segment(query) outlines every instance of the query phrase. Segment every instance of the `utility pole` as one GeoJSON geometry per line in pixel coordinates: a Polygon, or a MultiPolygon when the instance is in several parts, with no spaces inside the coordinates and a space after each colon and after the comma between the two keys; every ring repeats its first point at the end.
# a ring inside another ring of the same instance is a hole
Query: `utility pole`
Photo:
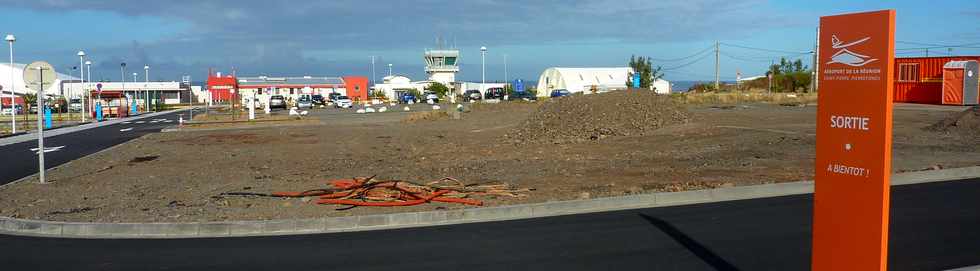
{"type": "Polygon", "coordinates": [[[376,60],[376,56],[371,56],[372,74],[371,78],[371,82],[372,86],[376,84],[376,71],[375,66],[376,60]]]}
{"type": "Polygon", "coordinates": [[[813,43],[813,77],[810,78],[811,91],[816,92],[819,87],[820,82],[817,82],[820,77],[820,28],[818,25],[817,30],[817,37],[813,43]]]}
{"type": "Polygon", "coordinates": [[[773,70],[774,60],[771,60],[770,63],[767,73],[768,81],[768,94],[772,94],[772,80],[774,76],[773,70]]]}
{"type": "Polygon", "coordinates": [[[811,87],[811,92],[817,92],[817,80],[819,76],[818,70],[819,40],[820,30],[818,26],[816,29],[816,36],[814,45],[814,49],[812,55],[812,60],[813,66],[812,65],[811,87]]]}
{"type": "Polygon", "coordinates": [[[715,89],[720,91],[720,57],[719,59],[720,51],[720,43],[716,41],[715,48],[715,54],[716,58],[715,65],[715,89]]]}

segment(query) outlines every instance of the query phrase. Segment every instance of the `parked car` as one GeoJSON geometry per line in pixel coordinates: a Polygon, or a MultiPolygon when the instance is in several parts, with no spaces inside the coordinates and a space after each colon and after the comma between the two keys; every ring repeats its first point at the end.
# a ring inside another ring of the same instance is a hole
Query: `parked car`
{"type": "Polygon", "coordinates": [[[325,105],[326,103],[326,102],[325,98],[321,95],[317,94],[318,95],[312,95],[312,103],[315,105],[325,105]]]}
{"type": "MultiPolygon", "coordinates": [[[[2,111],[2,115],[11,115],[13,110],[11,107],[4,107],[2,111]]],[[[23,114],[23,108],[21,105],[17,104],[16,106],[15,104],[16,113],[19,114],[23,114]]]]}
{"type": "Polygon", "coordinates": [[[414,102],[416,98],[412,93],[406,92],[402,94],[403,95],[399,98],[399,102],[404,103],[414,102]]]}
{"type": "Polygon", "coordinates": [[[335,107],[340,108],[350,108],[353,106],[352,101],[349,97],[345,96],[338,96],[335,101],[335,107]]]}
{"type": "Polygon", "coordinates": [[[296,105],[299,109],[309,109],[313,107],[313,101],[311,95],[307,95],[305,94],[300,96],[297,100],[296,105]]]}
{"type": "Polygon", "coordinates": [[[505,91],[504,88],[496,87],[494,88],[489,88],[487,89],[485,94],[484,95],[484,99],[503,99],[505,95],[505,91]]]}
{"type": "Polygon", "coordinates": [[[472,89],[474,90],[466,90],[463,95],[463,99],[468,102],[473,101],[481,100],[482,99],[482,95],[479,90],[472,89]]]}
{"type": "Polygon", "coordinates": [[[521,91],[523,92],[513,92],[513,93],[509,95],[509,100],[520,100],[533,101],[537,100],[537,96],[530,92],[526,91],[521,91]]]}
{"type": "Polygon", "coordinates": [[[439,102],[439,98],[438,95],[432,92],[426,92],[426,93],[422,95],[426,98],[424,99],[426,102],[431,101],[434,103],[438,103],[439,102]]]}
{"type": "Polygon", "coordinates": [[[70,99],[69,104],[69,111],[72,112],[81,112],[82,108],[81,99],[70,99]]]}
{"type": "Polygon", "coordinates": [[[550,97],[554,98],[568,96],[572,94],[568,91],[569,90],[564,89],[556,89],[551,92],[550,97]]]}
{"type": "Polygon", "coordinates": [[[329,94],[328,95],[328,100],[331,102],[336,102],[337,98],[341,96],[344,96],[339,93],[331,93],[329,94]]]}
{"type": "Polygon", "coordinates": [[[281,95],[274,95],[270,97],[269,102],[269,107],[273,109],[277,108],[282,109],[286,109],[287,107],[286,101],[284,97],[281,95]]]}
{"type": "MultiPolygon", "coordinates": [[[[262,109],[264,108],[264,104],[262,103],[261,99],[256,98],[254,101],[254,108],[257,109],[262,109]]],[[[242,108],[243,108],[247,109],[251,100],[250,99],[252,98],[243,98],[241,101],[242,108]]]]}

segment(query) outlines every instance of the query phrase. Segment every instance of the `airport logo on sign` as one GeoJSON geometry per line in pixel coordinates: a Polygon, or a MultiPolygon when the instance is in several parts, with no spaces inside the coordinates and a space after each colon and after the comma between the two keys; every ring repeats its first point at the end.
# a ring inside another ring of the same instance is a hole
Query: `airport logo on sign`
{"type": "Polygon", "coordinates": [[[848,49],[849,47],[860,44],[871,39],[867,37],[856,41],[844,44],[836,35],[832,35],[832,48],[840,50],[831,57],[831,61],[826,64],[840,63],[854,67],[858,67],[863,66],[878,60],[869,56],[855,53],[848,49]]]}
{"type": "Polygon", "coordinates": [[[863,67],[880,59],[854,52],[858,51],[852,47],[870,41],[872,37],[865,37],[852,42],[846,43],[838,38],[837,35],[832,35],[831,45],[833,49],[837,51],[826,64],[840,64],[844,67],[836,68],[830,66],[822,71],[825,80],[832,81],[877,81],[882,79],[881,68],[873,67],[863,67]]]}

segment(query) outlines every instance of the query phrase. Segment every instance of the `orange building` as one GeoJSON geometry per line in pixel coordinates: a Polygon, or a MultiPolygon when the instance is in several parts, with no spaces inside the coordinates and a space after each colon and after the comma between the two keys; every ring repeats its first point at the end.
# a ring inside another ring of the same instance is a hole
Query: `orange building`
{"type": "MultiPolygon", "coordinates": [[[[950,62],[957,61],[967,61],[971,60],[980,62],[980,56],[952,56],[950,57],[921,57],[899,58],[895,58],[895,74],[894,101],[899,102],[933,104],[943,104],[943,83],[944,65],[950,62]]],[[[980,93],[980,89],[974,91],[980,93]]]]}

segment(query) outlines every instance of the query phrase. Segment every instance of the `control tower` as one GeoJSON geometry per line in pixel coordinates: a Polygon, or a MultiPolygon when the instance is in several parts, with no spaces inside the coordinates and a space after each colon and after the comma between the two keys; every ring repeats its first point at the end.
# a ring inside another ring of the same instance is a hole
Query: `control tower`
{"type": "Polygon", "coordinates": [[[424,57],[426,64],[425,71],[428,75],[428,80],[438,82],[450,86],[455,82],[455,75],[459,70],[458,60],[459,60],[459,49],[438,49],[436,50],[426,50],[424,57]]]}

